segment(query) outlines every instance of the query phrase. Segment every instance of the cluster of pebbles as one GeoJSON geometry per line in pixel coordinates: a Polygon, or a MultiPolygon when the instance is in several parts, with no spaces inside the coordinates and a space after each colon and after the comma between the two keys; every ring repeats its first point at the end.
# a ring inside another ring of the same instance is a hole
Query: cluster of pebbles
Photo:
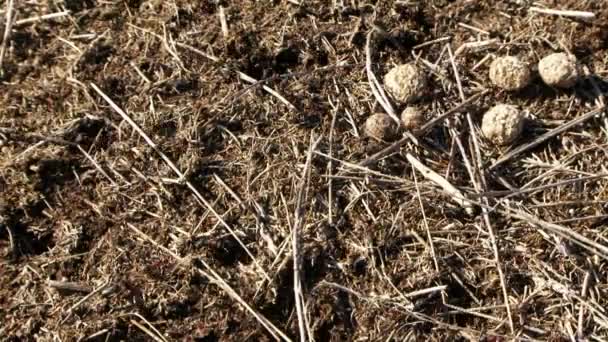
{"type": "Polygon", "coordinates": [[[414,64],[410,63],[397,66],[391,69],[384,77],[384,85],[387,92],[391,95],[393,99],[399,103],[407,105],[401,115],[401,121],[399,124],[386,114],[374,114],[369,117],[365,124],[365,131],[368,136],[380,140],[386,140],[396,135],[399,130],[399,126],[409,130],[415,130],[423,124],[424,120],[424,116],[420,108],[415,106],[415,102],[425,95],[428,85],[428,78],[421,68],[414,64]]]}
{"type": "MultiPolygon", "coordinates": [[[[424,123],[425,117],[421,109],[415,105],[416,101],[425,95],[428,85],[427,75],[416,65],[412,63],[397,66],[391,69],[384,77],[384,86],[386,90],[395,101],[406,106],[401,115],[401,122],[397,123],[388,114],[372,114],[365,123],[365,133],[372,138],[379,140],[387,140],[397,135],[400,128],[412,131],[419,129],[424,123]]],[[[525,116],[515,105],[505,104],[497,104],[484,114],[481,125],[481,130],[486,139],[492,143],[501,146],[513,143],[520,135],[524,129],[525,116]]],[[[532,82],[532,73],[528,64],[513,56],[497,57],[490,65],[489,74],[490,80],[495,87],[508,91],[517,91],[526,87],[532,82]]],[[[543,82],[549,86],[559,88],[572,88],[577,82],[580,74],[579,66],[575,57],[565,53],[553,53],[541,59],[538,64],[538,72],[543,82]]]]}

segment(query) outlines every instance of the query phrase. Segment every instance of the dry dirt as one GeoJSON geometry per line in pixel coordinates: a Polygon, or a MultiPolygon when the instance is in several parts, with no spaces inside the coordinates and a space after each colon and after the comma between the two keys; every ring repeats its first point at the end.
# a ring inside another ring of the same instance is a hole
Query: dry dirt
{"type": "MultiPolygon", "coordinates": [[[[608,236],[607,127],[602,117],[595,117],[558,134],[492,168],[509,149],[492,147],[478,132],[483,112],[498,102],[518,105],[528,116],[524,136],[514,144],[520,147],[601,105],[602,93],[608,91],[608,3],[604,1],[447,1],[298,1],[126,0],[14,0],[15,22],[5,42],[0,78],[0,339],[8,341],[143,341],[156,340],[231,341],[300,340],[300,322],[308,339],[319,341],[410,341],[608,340],[608,236]],[[393,143],[367,139],[361,130],[368,115],[383,111],[371,91],[365,66],[367,33],[375,29],[371,68],[380,81],[391,65],[415,61],[430,74],[430,89],[419,105],[431,120],[476,95],[474,100],[418,137],[364,168],[355,165],[393,143]],[[540,58],[555,51],[570,51],[590,71],[573,90],[557,90],[543,85],[535,68],[540,58]],[[532,66],[533,83],[519,92],[507,92],[492,88],[487,75],[492,56],[516,55],[532,66]],[[476,203],[472,216],[407,161],[407,152],[448,181],[476,203]],[[531,6],[589,11],[597,16],[590,22],[530,11],[531,6]],[[297,234],[302,297],[294,297],[293,229],[297,234]],[[95,84],[159,147],[155,148],[93,88],[95,84]],[[461,49],[464,43],[492,40],[491,46],[461,49]],[[19,20],[64,11],[70,14],[24,22],[19,20]],[[181,178],[157,152],[161,151],[182,174],[181,178]],[[297,304],[303,302],[304,312],[298,315],[297,304]]],[[[0,30],[4,34],[9,3],[1,1],[0,30]]]]}

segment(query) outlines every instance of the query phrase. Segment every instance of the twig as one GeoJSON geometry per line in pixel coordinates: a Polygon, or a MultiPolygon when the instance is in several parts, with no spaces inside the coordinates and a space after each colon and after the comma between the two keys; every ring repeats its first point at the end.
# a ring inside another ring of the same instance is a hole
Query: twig
{"type": "Polygon", "coordinates": [[[103,289],[111,282],[107,281],[106,282],[92,291],[73,305],[67,310],[67,314],[65,318],[60,322],[65,323],[70,316],[72,315],[73,311],[77,308],[83,303],[91,298],[95,295],[103,290],[103,289]]]}
{"type": "Polygon", "coordinates": [[[312,155],[321,138],[317,139],[317,141],[313,143],[313,134],[311,131],[309,150],[298,189],[294,219],[294,224],[292,230],[293,276],[294,274],[294,296],[300,336],[300,341],[305,342],[310,334],[310,330],[306,324],[304,299],[302,290],[301,267],[301,257],[299,253],[300,244],[299,237],[299,231],[303,227],[305,219],[305,212],[304,203],[306,200],[306,194],[310,179],[312,155]]]}
{"type": "Polygon", "coordinates": [[[366,45],[366,72],[368,77],[368,81],[373,94],[378,102],[379,102],[389,116],[399,125],[401,123],[399,118],[391,104],[383,89],[372,70],[372,49],[371,45],[373,36],[375,32],[375,29],[373,29],[368,32],[367,36],[366,45]]]}
{"type": "Polygon", "coordinates": [[[568,179],[554,183],[547,184],[532,188],[525,188],[525,186],[521,189],[514,190],[493,191],[481,193],[478,194],[478,196],[483,197],[503,197],[503,199],[513,197],[520,195],[526,194],[549,189],[566,185],[574,184],[583,181],[589,181],[608,177],[608,174],[604,173],[590,176],[580,177],[568,179]]]}
{"type": "MultiPolygon", "coordinates": [[[[293,110],[297,110],[295,106],[275,90],[263,84],[262,88],[267,92],[275,97],[280,101],[291,109],[293,110]]],[[[258,82],[257,80],[250,76],[240,71],[236,71],[236,72],[241,79],[252,84],[254,84],[258,82]]]]}
{"type": "Polygon", "coordinates": [[[76,282],[59,281],[47,279],[47,285],[52,288],[56,289],[60,291],[69,292],[83,292],[88,293],[92,291],[92,290],[89,286],[76,282]]]}
{"type": "Polygon", "coordinates": [[[94,166],[105,178],[109,180],[112,185],[116,187],[120,186],[114,181],[112,177],[110,177],[96,161],[96,160],[79,145],[76,145],[79,150],[94,166]]]}
{"type": "Polygon", "coordinates": [[[458,47],[454,53],[455,56],[459,56],[463,51],[470,49],[480,49],[492,46],[499,42],[498,38],[495,38],[491,39],[482,41],[468,42],[464,43],[458,47]]]}
{"type": "MultiPolygon", "coordinates": [[[[12,253],[16,253],[15,245],[13,235],[11,230],[7,225],[3,225],[5,229],[7,232],[9,239],[10,251],[11,249],[12,253]]],[[[1,219],[2,219],[1,215],[0,218],[1,219]]]]}
{"type": "Polygon", "coordinates": [[[7,8],[6,13],[6,17],[5,28],[3,38],[0,47],[0,75],[4,74],[3,67],[3,62],[6,50],[6,46],[8,43],[13,23],[13,18],[14,0],[9,0],[6,4],[7,8]]]}
{"type": "Polygon", "coordinates": [[[431,169],[426,166],[412,155],[409,152],[406,156],[407,161],[426,178],[440,186],[445,192],[449,194],[456,203],[463,207],[468,214],[471,215],[475,212],[472,204],[462,193],[462,192],[455,187],[444,178],[440,175],[431,169]]]}
{"type": "Polygon", "coordinates": [[[501,157],[490,166],[489,165],[488,170],[492,170],[516,156],[562,133],[579,124],[586,122],[604,111],[607,107],[602,107],[593,110],[556,128],[545,133],[535,139],[531,142],[520,146],[512,150],[501,157]]]}
{"type": "Polygon", "coordinates": [[[459,22],[458,25],[459,26],[485,35],[490,35],[490,32],[487,31],[476,27],[462,22],[459,22]]]}
{"type": "Polygon", "coordinates": [[[596,17],[594,13],[585,11],[565,10],[561,10],[549,9],[537,7],[531,7],[528,9],[532,12],[543,14],[563,16],[567,17],[571,17],[584,20],[592,20],[596,17]]]}
{"type": "Polygon", "coordinates": [[[418,183],[415,171],[413,174],[416,188],[416,192],[421,211],[423,217],[423,221],[427,235],[427,240],[428,238],[430,250],[436,272],[439,273],[439,267],[436,256],[435,251],[433,240],[430,232],[426,215],[422,201],[418,184],[418,183]]]}
{"type": "Polygon", "coordinates": [[[466,99],[462,86],[462,85],[459,74],[450,45],[451,44],[447,44],[446,46],[454,74],[461,99],[464,102],[466,99]]]}
{"type": "Polygon", "coordinates": [[[414,46],[412,49],[414,50],[419,49],[423,47],[429,46],[434,44],[446,41],[451,39],[453,37],[447,36],[424,42],[414,46]]]}
{"type": "Polygon", "coordinates": [[[220,21],[221,29],[224,39],[227,39],[229,35],[228,26],[225,13],[224,7],[221,5],[219,5],[218,15],[220,21]]]}
{"type": "Polygon", "coordinates": [[[31,23],[47,20],[54,19],[69,15],[71,11],[68,10],[64,11],[53,13],[37,16],[32,17],[18,20],[15,22],[15,26],[19,26],[31,23]]]}
{"type": "Polygon", "coordinates": [[[134,325],[157,342],[166,342],[166,340],[160,336],[154,333],[144,326],[139,323],[133,319],[131,319],[130,322],[131,323],[134,325]]]}
{"type": "Polygon", "coordinates": [[[553,223],[547,222],[536,217],[521,210],[511,208],[507,206],[503,206],[504,210],[500,210],[502,214],[528,222],[533,225],[555,234],[561,237],[569,240],[596,255],[608,261],[608,247],[598,243],[566,227],[553,223]]]}
{"type": "MultiPolygon", "coordinates": [[[[494,231],[490,219],[487,208],[488,204],[487,198],[483,197],[481,199],[481,203],[484,204],[481,209],[484,222],[488,230],[492,247],[494,259],[499,276],[500,283],[504,298],[508,321],[511,334],[514,334],[514,325],[512,315],[510,308],[508,292],[504,275],[500,261],[500,257],[498,249],[498,245],[494,231]]],[[[477,176],[470,171],[472,181],[478,193],[485,189],[486,184],[484,175],[479,169],[482,162],[480,148],[475,134],[474,127],[470,113],[467,113],[466,118],[469,126],[470,134],[475,150],[477,170],[477,176]],[[479,177],[479,184],[476,185],[476,177],[479,177]]],[[[457,67],[451,50],[450,43],[446,46],[448,52],[461,99],[464,101],[465,98],[457,67]]],[[[462,150],[467,165],[470,165],[466,159],[466,154],[462,150]]],[[[462,149],[462,145],[458,147],[462,149]]]]}
{"type": "Polygon", "coordinates": [[[331,177],[333,173],[333,162],[332,158],[333,152],[333,140],[334,130],[336,121],[338,113],[334,110],[332,117],[332,121],[330,126],[329,139],[329,149],[328,154],[329,156],[328,165],[328,222],[331,226],[333,223],[333,177],[331,177]]]}
{"type": "MultiPolygon", "coordinates": [[[[584,309],[584,305],[581,303],[579,308],[579,312],[577,326],[577,337],[582,340],[584,336],[583,333],[584,309]]],[[[584,278],[583,285],[581,292],[581,299],[586,299],[587,293],[589,287],[591,275],[591,271],[587,271],[584,278]]]]}

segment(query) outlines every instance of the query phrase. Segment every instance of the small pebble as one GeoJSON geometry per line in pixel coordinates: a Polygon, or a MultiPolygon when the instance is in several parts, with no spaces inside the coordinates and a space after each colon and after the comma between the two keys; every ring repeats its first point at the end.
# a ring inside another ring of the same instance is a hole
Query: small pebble
{"type": "Polygon", "coordinates": [[[545,57],[539,61],[538,67],[540,76],[545,83],[550,86],[562,88],[571,88],[576,84],[579,76],[578,64],[576,58],[565,53],[555,53],[545,57]]]}
{"type": "Polygon", "coordinates": [[[507,56],[501,57],[495,59],[490,66],[489,75],[491,82],[496,86],[503,89],[513,91],[525,88],[531,82],[531,74],[528,65],[520,60],[519,58],[511,56],[507,56]]]}
{"type": "Polygon", "coordinates": [[[419,67],[412,63],[397,66],[393,68],[385,75],[384,80],[385,89],[395,100],[401,103],[411,103],[421,98],[424,94],[426,90],[428,81],[426,75],[419,67]]]}
{"type": "Polygon", "coordinates": [[[408,107],[403,110],[401,117],[401,121],[404,128],[408,130],[414,131],[420,128],[424,123],[424,116],[422,112],[416,107],[408,107]]]}
{"type": "Polygon", "coordinates": [[[484,136],[494,144],[497,145],[506,145],[512,143],[519,137],[523,130],[525,117],[516,106],[504,104],[499,104],[487,111],[483,116],[481,129],[484,136]]]}
{"type": "Polygon", "coordinates": [[[365,132],[367,136],[374,138],[378,140],[387,140],[391,138],[396,134],[397,130],[397,125],[391,117],[386,114],[374,114],[368,118],[365,123],[365,132]]]}

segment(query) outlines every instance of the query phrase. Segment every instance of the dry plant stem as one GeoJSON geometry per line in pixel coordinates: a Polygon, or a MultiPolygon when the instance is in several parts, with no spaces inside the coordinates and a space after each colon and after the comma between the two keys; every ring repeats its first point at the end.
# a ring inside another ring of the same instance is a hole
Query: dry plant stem
{"type": "Polygon", "coordinates": [[[136,321],[132,319],[131,318],[130,323],[131,323],[137,327],[139,329],[149,336],[154,340],[157,342],[166,342],[166,340],[158,335],[154,333],[147,328],[136,321]]]}
{"type": "MultiPolygon", "coordinates": [[[[267,92],[275,97],[280,101],[291,109],[296,111],[296,107],[279,93],[273,89],[263,84],[262,88],[267,92]]],[[[239,71],[236,71],[239,77],[243,80],[252,84],[254,84],[258,82],[257,80],[239,71]]]]}
{"type": "MultiPolygon", "coordinates": [[[[584,335],[583,334],[584,312],[584,305],[580,302],[578,319],[577,326],[577,336],[579,339],[583,339],[584,335]]],[[[583,285],[581,293],[581,299],[586,299],[587,294],[590,282],[591,275],[591,271],[587,271],[584,278],[583,285]]]]}
{"type": "Polygon", "coordinates": [[[337,117],[337,112],[334,111],[330,128],[329,137],[329,149],[328,172],[328,222],[331,226],[333,223],[333,179],[332,175],[333,171],[333,137],[334,130],[337,117]]]}
{"type": "Polygon", "coordinates": [[[375,30],[374,28],[368,32],[366,42],[366,72],[368,77],[368,81],[373,94],[378,102],[379,102],[388,115],[400,126],[400,120],[390,102],[383,89],[372,70],[372,41],[375,30]]]}
{"type": "Polygon", "coordinates": [[[75,309],[98,293],[102,291],[110,282],[108,281],[103,284],[92,291],[73,305],[67,310],[67,314],[65,318],[61,321],[64,323],[68,320],[67,319],[71,317],[71,315],[75,309]]]}
{"type": "MultiPolygon", "coordinates": [[[[496,238],[493,228],[491,224],[487,208],[488,204],[488,200],[483,196],[480,202],[484,205],[481,207],[483,219],[489,234],[493,251],[494,261],[495,261],[504,298],[508,321],[511,334],[514,334],[514,327],[512,315],[510,307],[508,292],[505,279],[500,260],[496,238]]],[[[486,186],[484,175],[479,169],[482,161],[479,145],[475,134],[474,127],[470,113],[467,113],[466,117],[475,150],[477,171],[476,175],[470,170],[471,179],[477,193],[484,191],[486,186]],[[479,182],[476,181],[476,177],[479,177],[479,182]]],[[[457,66],[449,44],[446,46],[461,99],[465,102],[465,96],[462,87],[457,66]]],[[[461,150],[467,166],[470,167],[465,152],[461,150]]],[[[456,141],[460,144],[459,140],[456,141]]],[[[462,149],[462,146],[458,146],[462,149]]]]}
{"type": "Polygon", "coordinates": [[[224,7],[221,5],[219,5],[218,15],[220,20],[221,28],[224,39],[227,39],[229,35],[228,26],[225,13],[224,7]]]}
{"type": "Polygon", "coordinates": [[[121,116],[124,120],[128,122],[131,126],[161,158],[173,171],[177,175],[180,182],[184,182],[200,203],[215,216],[218,220],[230,233],[253,261],[256,266],[267,280],[270,280],[270,278],[263,268],[259,264],[257,260],[231,227],[227,224],[223,218],[189,181],[185,180],[185,176],[177,167],[158,147],[138,125],[104,93],[94,84],[92,82],[91,85],[96,92],[111,106],[113,110],[121,116]]]}
{"type": "Polygon", "coordinates": [[[411,154],[407,152],[406,158],[413,168],[419,171],[424,177],[440,186],[446,193],[450,195],[455,202],[465,209],[466,212],[471,216],[474,212],[473,204],[462,194],[462,192],[455,187],[444,178],[443,177],[426,166],[411,154]]]}
{"type": "Polygon", "coordinates": [[[593,20],[597,16],[592,12],[583,11],[565,10],[560,10],[550,9],[535,7],[531,7],[528,9],[532,12],[551,15],[556,15],[560,16],[571,17],[584,20],[593,20]]]}
{"type": "Polygon", "coordinates": [[[6,47],[8,43],[13,23],[14,0],[9,0],[6,4],[7,8],[6,13],[5,28],[3,37],[2,42],[0,46],[0,75],[4,73],[3,68],[3,64],[4,58],[6,51],[6,47]]]}
{"type": "Polygon", "coordinates": [[[61,281],[51,280],[47,280],[47,286],[61,291],[72,292],[81,292],[88,293],[93,290],[88,286],[80,283],[74,282],[61,281]]]}
{"type": "Polygon", "coordinates": [[[482,197],[501,197],[501,199],[505,199],[535,192],[549,189],[563,186],[573,184],[584,181],[589,181],[608,177],[608,174],[599,174],[596,175],[581,177],[574,178],[554,183],[544,185],[532,188],[527,188],[526,190],[526,185],[520,189],[516,190],[494,191],[477,194],[482,197]]]}
{"type": "MultiPolygon", "coordinates": [[[[511,334],[515,334],[513,319],[509,301],[508,291],[504,274],[500,260],[500,256],[495,232],[490,220],[489,211],[488,213],[489,202],[486,197],[482,196],[481,201],[482,205],[481,207],[483,219],[489,234],[494,258],[496,265],[503,294],[508,321],[511,334]]],[[[482,162],[481,151],[476,134],[475,135],[474,125],[470,113],[467,113],[466,117],[470,132],[471,137],[475,151],[476,161],[476,171],[480,182],[477,192],[480,193],[486,190],[487,186],[485,175],[480,169],[482,162]]]]}
{"type": "Polygon", "coordinates": [[[447,37],[443,37],[428,41],[422,43],[414,46],[412,49],[415,50],[438,43],[450,40],[453,37],[445,36],[447,37]]]}
{"type": "Polygon", "coordinates": [[[489,40],[470,42],[464,43],[454,51],[454,56],[458,56],[463,52],[466,50],[471,49],[479,49],[488,47],[496,44],[500,41],[496,38],[489,39],[489,40]]]}
{"type": "Polygon", "coordinates": [[[463,102],[467,99],[466,98],[463,91],[462,84],[460,78],[454,58],[454,56],[451,49],[450,44],[447,44],[446,46],[450,60],[452,66],[458,89],[460,97],[463,102]]]}
{"type": "MultiPolygon", "coordinates": [[[[11,229],[6,225],[4,225],[4,227],[7,232],[9,239],[10,251],[11,249],[12,253],[16,253],[15,245],[13,235],[11,229]]],[[[2,219],[3,221],[3,219],[0,215],[0,219],[2,219]]]]}
{"type": "Polygon", "coordinates": [[[311,163],[313,151],[320,140],[320,138],[315,142],[313,142],[313,134],[311,131],[310,144],[302,176],[298,189],[294,219],[294,225],[292,229],[292,243],[293,263],[294,285],[294,296],[300,336],[300,341],[307,341],[310,334],[310,328],[306,326],[304,297],[302,290],[302,284],[301,273],[302,265],[301,256],[299,252],[300,249],[299,232],[304,225],[305,219],[305,206],[306,196],[310,179],[310,175],[311,163]]]}
{"type": "MultiPolygon", "coordinates": [[[[260,324],[265,327],[272,336],[277,340],[291,341],[292,340],[288,337],[263,315],[259,313],[243,300],[233,288],[222,279],[217,272],[200,257],[199,260],[205,270],[204,271],[197,268],[197,271],[221,288],[224,292],[242,306],[257,319],[260,324]]],[[[179,266],[185,267],[186,265],[185,260],[144,233],[131,224],[127,223],[127,227],[152,244],[175,259],[179,266]]]]}
{"type": "Polygon", "coordinates": [[[502,214],[528,222],[533,225],[541,228],[551,233],[553,233],[574,243],[608,261],[608,247],[591,240],[580,234],[566,227],[553,223],[547,222],[536,217],[521,210],[503,206],[502,214]]]}
{"type": "Polygon", "coordinates": [[[15,22],[14,26],[19,26],[46,20],[54,19],[66,16],[70,14],[70,11],[65,10],[67,11],[64,11],[37,16],[32,17],[18,20],[15,22]]]}
{"type": "Polygon", "coordinates": [[[147,320],[141,315],[139,313],[135,312],[130,314],[137,317],[140,319],[148,325],[153,331],[159,337],[165,342],[167,342],[163,335],[147,320]]]}
{"type": "Polygon", "coordinates": [[[429,229],[426,215],[422,201],[418,184],[418,183],[415,171],[413,174],[416,188],[417,197],[420,207],[423,218],[425,229],[429,243],[430,250],[436,272],[439,273],[439,267],[436,256],[433,240],[429,229]]]}
{"type": "Polygon", "coordinates": [[[106,179],[108,179],[113,186],[118,187],[118,184],[114,181],[112,177],[109,176],[90,154],[85,151],[80,145],[76,145],[79,150],[95,167],[106,179]]]}
{"type": "Polygon", "coordinates": [[[530,149],[566,131],[575,126],[585,122],[591,119],[597,115],[605,111],[606,107],[602,107],[593,110],[554,129],[547,132],[538,137],[532,142],[522,145],[510,151],[496,161],[490,166],[489,165],[488,170],[492,170],[504,163],[530,149]]]}

